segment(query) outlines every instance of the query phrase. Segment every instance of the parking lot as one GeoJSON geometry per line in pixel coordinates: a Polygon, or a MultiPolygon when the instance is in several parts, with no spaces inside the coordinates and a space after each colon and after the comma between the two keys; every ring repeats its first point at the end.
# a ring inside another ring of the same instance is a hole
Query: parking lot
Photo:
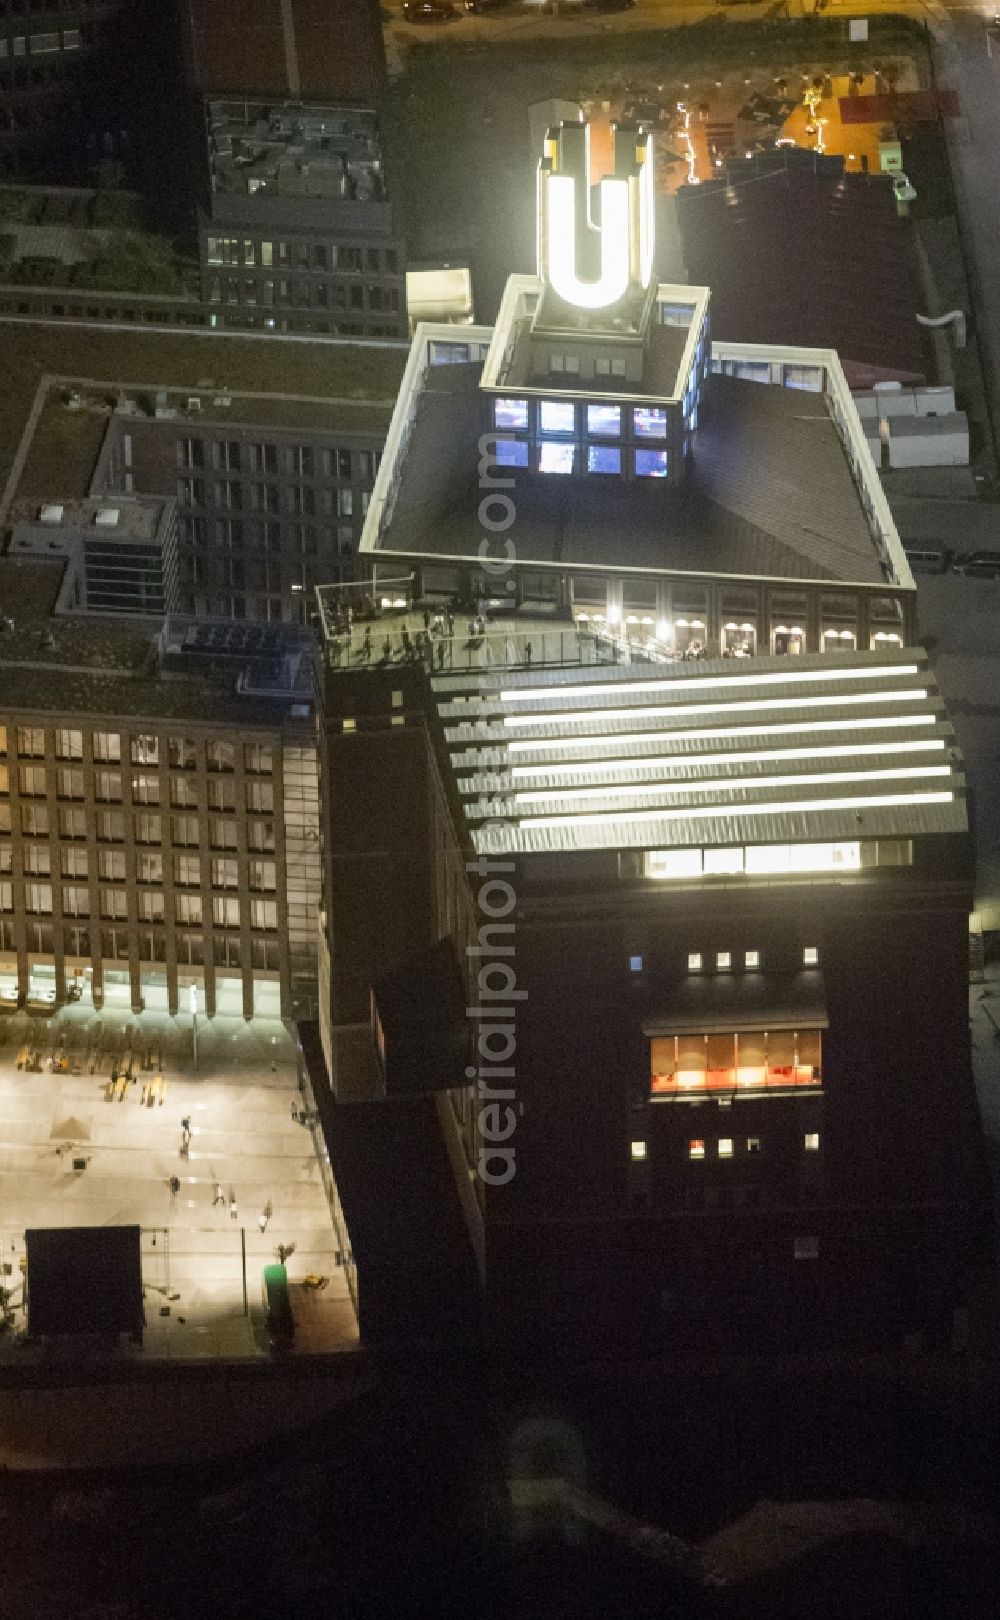
{"type": "Polygon", "coordinates": [[[285,1254],[296,1325],[295,1350],[321,1351],[357,1346],[356,1320],[342,1266],[313,1129],[298,1089],[295,1046],[278,1020],[199,1019],[196,1043],[191,1019],[151,1015],[123,1019],[70,1007],[47,1019],[11,1013],[0,1018],[0,1283],[8,1294],[7,1327],[0,1335],[0,1359],[58,1355],[58,1345],[28,1346],[23,1305],[24,1230],[32,1227],[140,1225],[146,1326],[144,1346],[118,1345],[113,1353],[143,1358],[220,1356],[261,1357],[270,1353],[261,1304],[261,1270],[285,1254]]]}

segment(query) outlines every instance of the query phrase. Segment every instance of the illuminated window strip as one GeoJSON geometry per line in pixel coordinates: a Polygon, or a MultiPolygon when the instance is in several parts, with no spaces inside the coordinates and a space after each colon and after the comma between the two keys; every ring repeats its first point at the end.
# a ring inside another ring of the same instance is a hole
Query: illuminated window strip
{"type": "MultiPolygon", "coordinates": [[[[935,713],[910,714],[855,719],[817,720],[726,728],[692,728],[626,733],[629,746],[668,742],[672,738],[703,741],[708,740],[743,739],[755,736],[771,736],[827,732],[869,730],[938,725],[939,716],[935,713]]],[[[586,737],[561,737],[507,741],[502,745],[509,753],[573,748],[606,747],[614,734],[607,733],[586,737]]]]}
{"type": "Polygon", "coordinates": [[[800,800],[747,805],[732,805],[632,811],[576,816],[525,817],[518,820],[519,829],[529,831],[560,828],[613,827],[622,823],[760,817],[766,815],[812,814],[833,811],[953,803],[956,795],[949,791],[875,796],[851,796],[843,798],[806,801],[800,800]]]}
{"type": "Polygon", "coordinates": [[[613,784],[601,786],[525,791],[512,794],[515,804],[541,803],[565,800],[630,798],[690,793],[720,793],[789,787],[948,777],[952,774],[950,765],[868,770],[753,777],[745,776],[632,785],[613,784]]]}
{"type": "Polygon", "coordinates": [[[669,718],[691,715],[796,709],[926,700],[929,694],[924,687],[898,691],[761,699],[715,703],[609,709],[605,710],[561,711],[534,715],[503,716],[504,727],[557,724],[561,725],[606,722],[611,720],[669,718]]]}
{"type": "Polygon", "coordinates": [[[666,678],[556,686],[514,688],[499,693],[501,702],[551,700],[556,698],[601,697],[613,692],[639,693],[644,692],[705,690],[728,686],[788,685],[806,683],[824,683],[860,679],[911,676],[918,675],[919,665],[905,664],[742,674],[730,674],[691,678],[666,678]]]}
{"type": "Polygon", "coordinates": [[[891,742],[832,745],[807,749],[791,748],[704,754],[675,754],[667,756],[609,756],[599,761],[583,761],[517,766],[510,767],[510,776],[515,779],[554,775],[565,776],[589,775],[600,769],[628,772],[651,769],[671,770],[681,767],[699,768],[738,763],[766,763],[771,761],[888,755],[945,750],[945,739],[929,738],[891,742]]]}

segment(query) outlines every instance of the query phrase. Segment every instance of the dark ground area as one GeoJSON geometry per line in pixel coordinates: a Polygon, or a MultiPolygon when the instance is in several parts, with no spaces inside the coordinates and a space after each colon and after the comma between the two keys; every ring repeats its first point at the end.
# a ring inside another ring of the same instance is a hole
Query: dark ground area
{"type": "Polygon", "coordinates": [[[130,1477],[0,1476],[0,1614],[8,1620],[300,1620],[467,1615],[549,1620],[716,1617],[720,1620],[922,1620],[951,1615],[990,1620],[1000,1611],[995,1427],[982,1419],[978,1401],[948,1381],[931,1396],[887,1373],[675,1377],[665,1366],[561,1378],[548,1389],[486,1388],[466,1375],[417,1379],[410,1389],[389,1386],[277,1449],[209,1470],[130,1477]],[[727,1588],[707,1588],[661,1555],[659,1530],[699,1543],[761,1501],[839,1500],[847,1496],[896,1503],[911,1528],[898,1534],[864,1526],[795,1555],[755,1517],[742,1532],[751,1556],[744,1574],[727,1588]],[[553,1522],[541,1539],[528,1540],[504,1488],[509,1435],[525,1415],[556,1414],[581,1438],[585,1491],[615,1516],[612,1525],[553,1522]]]}

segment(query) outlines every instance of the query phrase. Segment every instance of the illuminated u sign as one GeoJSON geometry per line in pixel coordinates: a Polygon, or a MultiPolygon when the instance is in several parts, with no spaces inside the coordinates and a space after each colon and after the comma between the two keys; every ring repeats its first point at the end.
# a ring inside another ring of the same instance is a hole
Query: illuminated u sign
{"type": "Polygon", "coordinates": [[[599,310],[618,302],[631,290],[645,290],[652,280],[654,248],[654,172],[651,134],[615,126],[615,173],[600,180],[600,226],[591,218],[589,172],[589,126],[567,123],[549,132],[538,174],[538,237],[540,277],[566,302],[586,309],[599,310]],[[592,260],[592,274],[581,274],[580,260],[592,260]]]}

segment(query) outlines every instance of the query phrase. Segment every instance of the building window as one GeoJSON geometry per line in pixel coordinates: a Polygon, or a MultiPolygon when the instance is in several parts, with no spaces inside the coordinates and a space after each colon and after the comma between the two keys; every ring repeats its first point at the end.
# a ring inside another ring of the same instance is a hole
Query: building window
{"type": "Polygon", "coordinates": [[[89,858],[87,850],[73,847],[62,848],[61,855],[61,871],[64,878],[87,878],[89,874],[89,858]]]}
{"type": "Polygon", "coordinates": [[[819,961],[819,952],[817,947],[813,946],[807,946],[803,948],[802,959],[803,965],[817,965],[819,961]]]}
{"type": "Polygon", "coordinates": [[[687,1155],[689,1159],[705,1159],[705,1139],[689,1139],[687,1146],[687,1155]]]}
{"type": "Polygon", "coordinates": [[[159,739],[152,735],[140,735],[132,738],[130,744],[130,754],[132,765],[157,765],[159,761],[159,739]]]}
{"type": "Polygon", "coordinates": [[[666,478],[668,469],[666,450],[658,450],[636,449],[635,454],[635,472],[637,477],[666,478]]]}
{"type": "Polygon", "coordinates": [[[592,437],[621,437],[621,407],[616,404],[602,402],[587,405],[587,434],[592,437]]]}
{"type": "Polygon", "coordinates": [[[697,973],[702,971],[703,963],[703,959],[701,953],[688,953],[687,960],[687,969],[689,973],[697,973]]]}
{"type": "Polygon", "coordinates": [[[716,952],[715,961],[715,966],[717,971],[721,972],[730,971],[732,964],[731,952],[727,951],[716,952]]]}
{"type": "Polygon", "coordinates": [[[149,773],[133,772],[131,783],[132,800],[134,804],[149,805],[160,805],[160,784],[158,776],[149,773]]]}
{"type": "Polygon", "coordinates": [[[134,833],[136,842],[140,844],[160,843],[162,834],[161,821],[159,814],[151,813],[142,813],[136,815],[134,819],[134,833]]]}
{"type": "Polygon", "coordinates": [[[265,892],[275,892],[277,887],[276,876],[276,863],[273,861],[255,858],[251,858],[248,865],[249,886],[252,891],[265,892]]]}
{"type": "Polygon", "coordinates": [[[643,957],[640,955],[633,955],[629,957],[629,971],[633,973],[641,973],[643,969],[643,957]]]}
{"type": "Polygon", "coordinates": [[[201,880],[201,868],[200,855],[176,854],[174,858],[174,879],[175,885],[187,887],[199,887],[201,880]]]}
{"type": "Polygon", "coordinates": [[[174,898],[174,906],[175,918],[178,925],[201,927],[203,918],[202,899],[200,895],[176,894],[174,898]]]}
{"type": "Polygon", "coordinates": [[[748,1154],[759,1154],[762,1150],[762,1139],[758,1136],[751,1136],[746,1138],[746,1149],[748,1154]]]}
{"type": "Polygon", "coordinates": [[[212,912],[213,922],[216,927],[238,927],[240,922],[240,906],[238,898],[225,896],[212,896],[212,912]]]}
{"type": "Polygon", "coordinates": [[[146,884],[161,884],[163,880],[163,858],[159,853],[138,853],[136,860],[136,874],[138,882],[146,884]]]}
{"type": "Polygon", "coordinates": [[[123,920],[127,918],[127,893],[125,889],[103,889],[100,894],[100,913],[103,918],[111,920],[123,920]]]}
{"type": "Polygon", "coordinates": [[[633,409],[633,430],[636,438],[665,439],[667,430],[667,415],[665,409],[653,407],[641,406],[633,409]]]}
{"type": "Polygon", "coordinates": [[[576,446],[573,442],[561,442],[551,441],[540,444],[538,470],[543,473],[556,474],[572,474],[575,466],[576,446]]]}
{"type": "Polygon", "coordinates": [[[599,473],[615,475],[620,475],[621,469],[621,451],[618,446],[604,445],[588,445],[587,454],[587,468],[590,473],[599,473]]]}
{"type": "Polygon", "coordinates": [[[81,800],[85,797],[84,780],[84,772],[80,769],[62,768],[57,773],[57,794],[60,799],[67,800],[81,800]]]}
{"type": "Polygon", "coordinates": [[[539,409],[540,429],[542,433],[564,434],[571,435],[575,433],[576,425],[576,411],[574,403],[570,401],[562,401],[542,400],[539,409]]]}
{"type": "Polygon", "coordinates": [[[65,729],[57,729],[56,734],[56,758],[62,760],[80,760],[83,756],[83,734],[81,730],[65,729]]]}
{"type": "Polygon", "coordinates": [[[809,1132],[804,1134],[804,1151],[809,1152],[818,1152],[820,1147],[820,1137],[818,1132],[809,1132]]]}
{"type": "Polygon", "coordinates": [[[245,784],[246,808],[250,812],[269,814],[274,810],[274,793],[272,783],[252,781],[245,784]]]}
{"type": "Polygon", "coordinates": [[[250,926],[257,931],[274,931],[277,927],[277,905],[275,900],[250,899],[250,926]]]}
{"type": "Polygon", "coordinates": [[[197,755],[195,743],[189,739],[173,736],[168,738],[168,761],[171,769],[193,769],[197,763],[197,755]]]}
{"type": "Polygon", "coordinates": [[[18,727],[16,731],[16,740],[17,752],[21,757],[30,758],[44,758],[45,750],[45,741],[44,730],[40,728],[18,727]]]}
{"type": "Polygon", "coordinates": [[[496,443],[496,465],[503,466],[528,467],[529,463],[529,446],[526,440],[502,440],[498,439],[496,443]]]}
{"type": "Polygon", "coordinates": [[[121,851],[103,850],[99,852],[98,867],[99,877],[104,881],[120,883],[124,883],[126,879],[126,867],[125,854],[121,851]]]}
{"type": "Polygon", "coordinates": [[[647,1159],[647,1142],[644,1140],[633,1140],[631,1143],[631,1158],[633,1162],[640,1162],[647,1159]]]}
{"type": "Polygon", "coordinates": [[[720,1138],[717,1145],[719,1158],[725,1158],[732,1157],[734,1152],[734,1141],[730,1138],[720,1138]]]}
{"type": "Polygon", "coordinates": [[[52,889],[51,884],[26,882],[24,886],[25,902],[25,908],[28,913],[50,914],[52,910],[52,889]]]}
{"type": "Polygon", "coordinates": [[[102,763],[118,763],[121,758],[121,736],[116,733],[94,732],[92,736],[94,761],[102,763]]]}
{"type": "Polygon", "coordinates": [[[139,895],[138,907],[140,921],[157,923],[164,921],[164,898],[162,892],[148,891],[142,891],[139,895]]]}
{"type": "Polygon", "coordinates": [[[239,886],[238,864],[235,858],[229,857],[212,857],[211,862],[211,884],[212,888],[235,889],[239,886]]]}
{"type": "Polygon", "coordinates": [[[755,969],[760,967],[760,954],[759,950],[752,949],[745,952],[744,962],[747,969],[755,969]]]}
{"type": "Polygon", "coordinates": [[[120,772],[110,771],[97,771],[95,778],[95,798],[100,802],[119,803],[122,798],[122,781],[120,772]]]}
{"type": "Polygon", "coordinates": [[[174,844],[182,847],[187,846],[197,846],[200,841],[200,823],[196,816],[185,815],[173,816],[172,839],[174,844]]]}
{"type": "Polygon", "coordinates": [[[233,771],[235,767],[235,746],[233,742],[217,740],[208,742],[206,746],[207,766],[210,771],[225,772],[233,771]]]}
{"type": "Polygon", "coordinates": [[[44,798],[46,793],[46,772],[45,767],[37,767],[21,766],[19,772],[19,789],[21,797],[39,797],[44,798]]]}

